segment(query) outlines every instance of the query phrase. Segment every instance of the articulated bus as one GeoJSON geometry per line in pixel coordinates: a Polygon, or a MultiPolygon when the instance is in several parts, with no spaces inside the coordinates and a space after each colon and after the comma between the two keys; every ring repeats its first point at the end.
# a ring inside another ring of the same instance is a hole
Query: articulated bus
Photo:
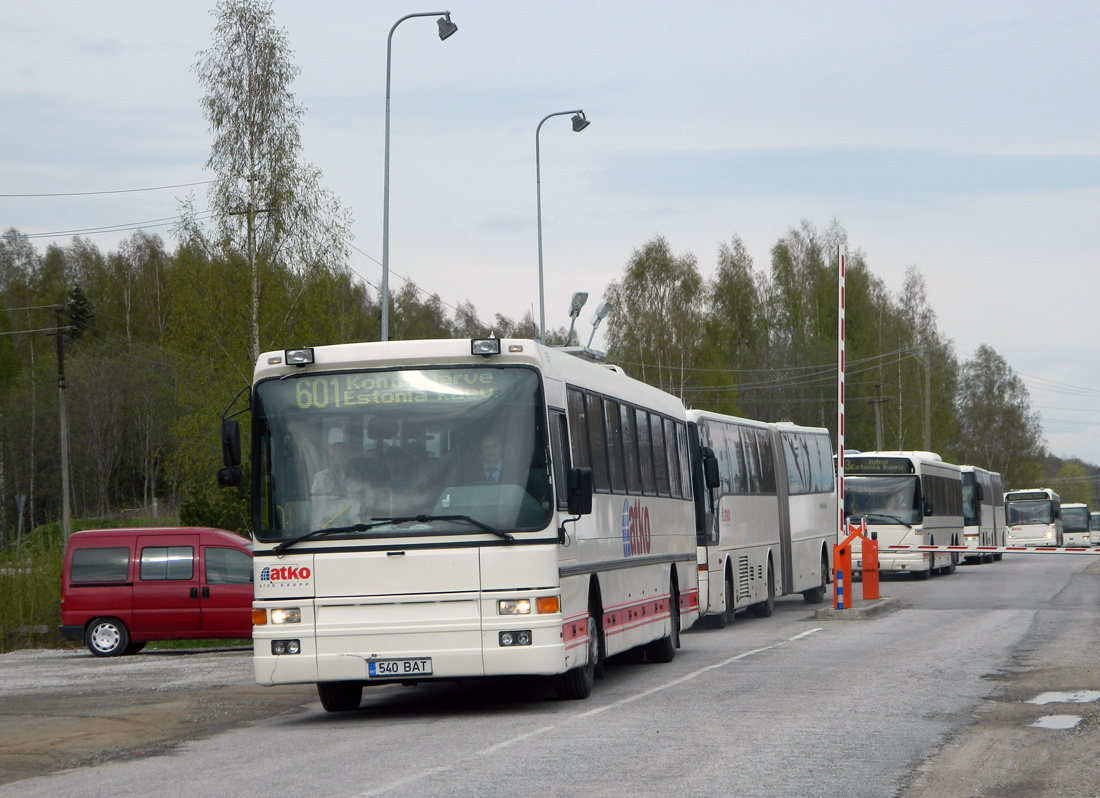
{"type": "Polygon", "coordinates": [[[1061,506],[1062,514],[1063,540],[1064,546],[1090,546],[1090,510],[1088,505],[1083,503],[1068,503],[1061,506]]]}
{"type": "Polygon", "coordinates": [[[832,568],[832,547],[835,542],[837,512],[831,441],[825,429],[759,422],[690,409],[688,415],[696,477],[695,492],[700,601],[705,624],[722,628],[740,611],[749,608],[760,617],[771,616],[776,595],[802,594],[807,602],[822,602],[832,568]],[[717,476],[707,480],[707,460],[716,464],[717,476]]]}
{"type": "MultiPolygon", "coordinates": [[[[964,537],[966,545],[990,546],[1005,547],[1005,523],[1004,496],[1001,475],[976,466],[965,465],[961,467],[964,526],[964,537]]],[[[1002,559],[1002,552],[966,555],[965,559],[976,563],[991,562],[1002,559]]]]}
{"type": "MultiPolygon", "coordinates": [[[[679,399],[606,367],[528,340],[493,339],[362,343],[268,352],[258,360],[250,398],[255,580],[254,671],[258,684],[315,683],[326,711],[355,710],[367,685],[524,674],[551,676],[560,698],[586,698],[602,659],[634,648],[656,663],[673,659],[681,631],[698,618],[698,579],[686,412],[679,399]]],[[[239,423],[227,415],[221,427],[226,466],[218,476],[222,485],[241,481],[239,423]]]]}
{"type": "Polygon", "coordinates": [[[1034,489],[1009,491],[1005,495],[1006,519],[1006,534],[1007,546],[1063,546],[1063,527],[1060,496],[1049,488],[1034,489]]]}
{"type": "MultiPolygon", "coordinates": [[[[845,515],[851,523],[866,518],[868,533],[875,532],[879,543],[879,567],[881,572],[909,572],[925,580],[935,572],[954,573],[957,554],[938,552],[888,552],[884,547],[888,545],[962,545],[964,537],[961,470],[959,466],[943,462],[939,455],[922,451],[867,452],[845,457],[845,515]]],[[[857,571],[861,548],[858,539],[853,546],[853,572],[857,571]]]]}

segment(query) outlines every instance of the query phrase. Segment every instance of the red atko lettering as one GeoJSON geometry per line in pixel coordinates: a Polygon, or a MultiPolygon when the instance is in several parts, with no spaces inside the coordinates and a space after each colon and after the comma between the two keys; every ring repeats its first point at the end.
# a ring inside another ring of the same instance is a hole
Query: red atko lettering
{"type": "Polygon", "coordinates": [[[631,555],[648,554],[651,550],[651,543],[650,522],[648,508],[643,506],[639,502],[635,502],[629,509],[629,524],[631,551],[631,555]]]}
{"type": "Polygon", "coordinates": [[[271,579],[281,581],[302,580],[309,579],[312,571],[307,567],[285,566],[271,569],[271,579]]]}

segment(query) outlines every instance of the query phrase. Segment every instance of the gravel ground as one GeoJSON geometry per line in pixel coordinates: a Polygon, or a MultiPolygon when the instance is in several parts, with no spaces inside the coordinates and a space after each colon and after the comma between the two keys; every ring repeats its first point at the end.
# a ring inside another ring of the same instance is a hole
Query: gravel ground
{"type": "Polygon", "coordinates": [[[211,737],[227,730],[279,714],[298,712],[318,699],[314,685],[262,687],[253,682],[251,648],[149,651],[134,656],[98,659],[85,651],[29,650],[0,655],[0,785],[53,772],[121,758],[152,755],[183,742],[211,737]]]}

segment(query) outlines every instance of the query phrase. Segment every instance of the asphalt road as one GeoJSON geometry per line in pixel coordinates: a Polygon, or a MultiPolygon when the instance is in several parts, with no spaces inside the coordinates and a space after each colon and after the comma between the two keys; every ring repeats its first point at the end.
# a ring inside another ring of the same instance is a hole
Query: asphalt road
{"type": "Polygon", "coordinates": [[[263,688],[252,685],[247,651],[147,655],[100,661],[82,652],[21,652],[0,657],[0,771],[6,773],[0,796],[148,796],[151,785],[171,785],[170,794],[205,796],[267,791],[332,796],[654,795],[987,796],[1100,796],[1100,701],[1074,703],[1100,690],[1100,564],[1087,557],[1019,555],[994,564],[968,566],[926,582],[885,578],[881,593],[900,599],[900,608],[868,621],[817,620],[800,598],[780,600],[771,619],[740,619],[726,630],[691,630],[673,664],[612,665],[588,701],[558,702],[547,684],[531,679],[368,689],[359,711],[332,715],[322,711],[310,686],[263,688]],[[1040,718],[1065,715],[1081,719],[1067,730],[1034,727],[1040,718]],[[1054,704],[1027,703],[1048,692],[1061,692],[1054,704]]]}

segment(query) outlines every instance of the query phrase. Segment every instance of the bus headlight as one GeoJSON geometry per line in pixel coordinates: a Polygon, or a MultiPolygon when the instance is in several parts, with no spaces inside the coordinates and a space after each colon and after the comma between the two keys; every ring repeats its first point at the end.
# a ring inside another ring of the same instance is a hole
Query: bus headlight
{"type": "Polygon", "coordinates": [[[503,615],[526,615],[531,613],[531,601],[528,599],[517,599],[515,600],[500,600],[498,603],[498,614],[503,615]]]}
{"type": "Polygon", "coordinates": [[[293,607],[287,608],[275,608],[270,611],[272,625],[290,624],[301,623],[301,617],[300,608],[293,607]]]}

